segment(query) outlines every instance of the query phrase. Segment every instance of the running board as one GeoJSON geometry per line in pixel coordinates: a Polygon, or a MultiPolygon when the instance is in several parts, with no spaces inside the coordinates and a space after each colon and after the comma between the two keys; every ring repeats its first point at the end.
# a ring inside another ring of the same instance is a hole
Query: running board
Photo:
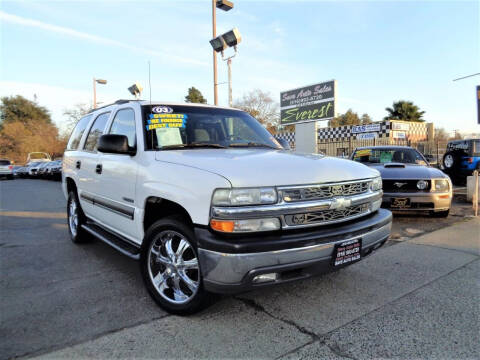
{"type": "Polygon", "coordinates": [[[140,257],[140,249],[138,245],[134,244],[128,240],[115,235],[99,226],[93,223],[89,222],[80,227],[91,234],[95,237],[104,242],[123,254],[137,261],[140,257]]]}

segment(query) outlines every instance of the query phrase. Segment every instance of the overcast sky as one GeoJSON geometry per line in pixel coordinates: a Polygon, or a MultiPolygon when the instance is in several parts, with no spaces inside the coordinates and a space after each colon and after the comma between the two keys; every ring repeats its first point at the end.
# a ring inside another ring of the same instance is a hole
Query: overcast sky
{"type": "MultiPolygon", "coordinates": [[[[367,113],[377,122],[387,115],[384,108],[401,99],[414,101],[425,112],[425,119],[449,130],[477,131],[475,86],[480,84],[480,76],[454,82],[455,78],[480,72],[480,46],[479,1],[411,1],[353,1],[349,2],[323,1],[258,1],[236,0],[234,10],[227,12],[217,11],[217,33],[222,33],[236,26],[244,36],[237,55],[233,60],[233,93],[235,99],[256,88],[268,91],[278,102],[281,91],[331,79],[338,80],[338,111],[343,112],[350,108],[359,113],[367,113]]],[[[152,100],[183,101],[189,87],[195,85],[213,103],[211,36],[211,1],[98,1],[0,1],[1,40],[0,96],[20,94],[32,99],[36,93],[39,103],[50,110],[55,121],[61,126],[63,109],[92,101],[92,77],[108,79],[108,85],[97,85],[97,101],[108,102],[121,98],[131,98],[126,88],[137,80],[145,87],[143,98],[148,98],[148,61],[151,62],[152,86],[152,100]]],[[[219,58],[219,83],[227,80],[227,65],[219,58]]],[[[228,103],[227,85],[219,85],[220,106],[228,103]]]]}

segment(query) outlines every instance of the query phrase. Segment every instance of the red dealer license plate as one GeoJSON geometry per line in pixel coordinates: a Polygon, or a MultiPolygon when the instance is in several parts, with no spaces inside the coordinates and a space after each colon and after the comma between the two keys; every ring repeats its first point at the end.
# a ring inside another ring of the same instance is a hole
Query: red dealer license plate
{"type": "Polygon", "coordinates": [[[333,255],[333,266],[337,267],[340,266],[349,264],[354,262],[360,260],[361,256],[361,243],[362,245],[361,239],[353,239],[355,240],[350,240],[337,244],[336,244],[333,255]]]}

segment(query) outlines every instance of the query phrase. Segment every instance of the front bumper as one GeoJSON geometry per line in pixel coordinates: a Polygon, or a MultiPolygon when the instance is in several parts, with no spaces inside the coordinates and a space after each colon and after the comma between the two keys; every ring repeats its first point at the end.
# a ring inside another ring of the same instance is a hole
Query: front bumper
{"type": "Polygon", "coordinates": [[[450,209],[452,198],[452,192],[438,193],[427,192],[423,193],[409,193],[384,193],[382,203],[382,208],[387,208],[393,211],[444,211],[450,209]],[[393,198],[408,198],[410,203],[410,207],[398,209],[389,207],[393,198]]]}
{"type": "Polygon", "coordinates": [[[198,254],[205,288],[209,291],[220,293],[236,293],[263,286],[301,279],[333,270],[331,262],[335,244],[348,240],[357,239],[362,239],[362,257],[368,255],[375,249],[383,245],[390,235],[392,218],[390,211],[381,209],[367,217],[339,225],[323,226],[307,230],[287,231],[275,233],[226,238],[207,229],[198,227],[194,229],[198,244],[198,254]],[[256,275],[276,272],[278,276],[275,281],[256,284],[253,280],[256,275]]]}

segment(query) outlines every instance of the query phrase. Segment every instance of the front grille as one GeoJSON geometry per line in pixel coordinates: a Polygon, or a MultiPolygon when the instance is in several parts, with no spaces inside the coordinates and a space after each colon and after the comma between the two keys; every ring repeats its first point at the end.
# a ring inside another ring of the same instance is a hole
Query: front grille
{"type": "Polygon", "coordinates": [[[290,226],[296,226],[313,224],[345,219],[367,212],[369,209],[369,204],[359,204],[361,205],[352,206],[347,208],[343,210],[334,210],[332,209],[300,214],[288,215],[285,216],[285,223],[290,226]]]}
{"type": "Polygon", "coordinates": [[[292,202],[301,201],[318,200],[331,198],[337,196],[348,196],[360,194],[366,192],[369,187],[369,181],[360,182],[341,184],[333,184],[309,186],[299,188],[281,189],[284,202],[292,202]]]}
{"type": "Polygon", "coordinates": [[[429,192],[431,187],[431,181],[427,179],[427,187],[423,190],[419,190],[417,187],[417,182],[420,180],[383,180],[383,189],[385,193],[400,192],[429,192]]]}

